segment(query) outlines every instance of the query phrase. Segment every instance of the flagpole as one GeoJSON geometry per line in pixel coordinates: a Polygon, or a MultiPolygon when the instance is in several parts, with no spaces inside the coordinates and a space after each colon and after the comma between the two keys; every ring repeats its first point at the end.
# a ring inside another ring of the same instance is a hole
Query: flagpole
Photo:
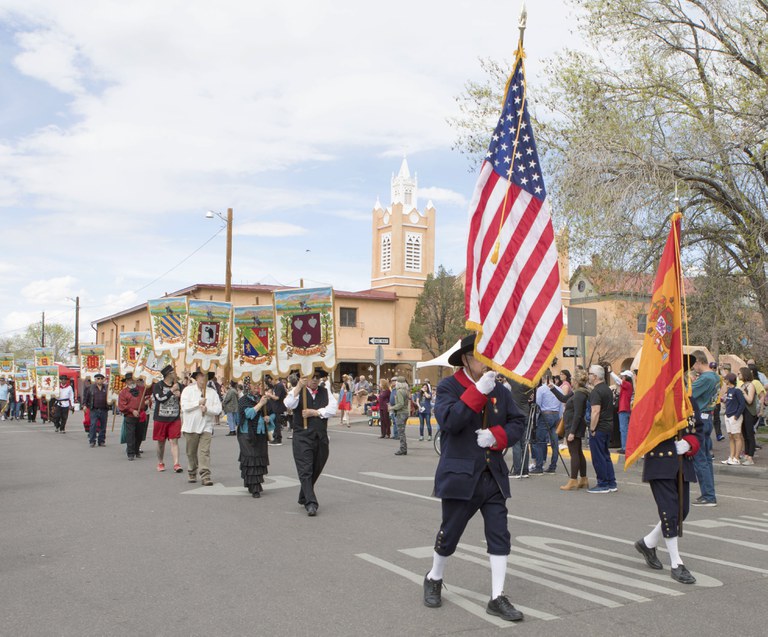
{"type": "MultiPolygon", "coordinates": [[[[677,189],[677,184],[675,184],[675,212],[673,216],[673,229],[680,219],[680,233],[676,233],[675,241],[676,261],[679,269],[676,275],[678,276],[678,291],[679,289],[682,297],[678,300],[681,316],[681,330],[682,328],[682,323],[685,318],[683,314],[682,299],[683,280],[680,253],[682,222],[677,189]]],[[[683,498],[684,487],[683,472],[683,456],[678,453],[678,472],[677,477],[678,499],[678,537],[683,537],[683,517],[684,513],[683,498]]],[[[681,415],[685,410],[685,394],[688,391],[686,383],[686,378],[684,376],[682,385],[683,391],[681,394],[681,415]]],[[[684,370],[683,362],[685,354],[681,346],[681,371],[684,370]]],[[[676,440],[682,440],[682,430],[678,429],[676,435],[676,440]]],[[[682,333],[681,335],[681,344],[682,346],[682,333]]]]}
{"type": "Polygon", "coordinates": [[[520,34],[519,35],[519,40],[518,47],[521,51],[523,47],[524,38],[524,34],[527,24],[527,11],[525,1],[523,0],[520,13],[518,26],[520,34]]]}

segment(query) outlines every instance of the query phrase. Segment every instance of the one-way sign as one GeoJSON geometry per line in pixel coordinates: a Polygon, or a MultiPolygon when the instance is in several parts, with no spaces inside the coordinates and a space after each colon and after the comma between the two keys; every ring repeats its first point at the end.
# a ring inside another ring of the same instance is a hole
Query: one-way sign
{"type": "Polygon", "coordinates": [[[369,345],[390,345],[390,337],[368,337],[369,345]]]}
{"type": "Polygon", "coordinates": [[[579,356],[578,347],[563,347],[562,354],[563,357],[571,357],[575,358],[579,356]]]}

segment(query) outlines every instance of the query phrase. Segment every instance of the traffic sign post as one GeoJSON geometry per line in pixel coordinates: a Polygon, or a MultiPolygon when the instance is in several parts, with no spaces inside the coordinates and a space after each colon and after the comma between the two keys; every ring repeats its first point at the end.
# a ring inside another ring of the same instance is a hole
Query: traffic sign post
{"type": "Polygon", "coordinates": [[[587,336],[597,337],[597,313],[596,309],[586,308],[568,307],[568,335],[575,335],[579,337],[579,348],[583,361],[583,365],[586,370],[587,365],[586,356],[587,358],[586,339],[587,336]]]}
{"type": "Polygon", "coordinates": [[[379,385],[380,383],[380,369],[384,362],[384,351],[382,345],[377,345],[376,350],[375,356],[376,372],[376,384],[379,385]]]}

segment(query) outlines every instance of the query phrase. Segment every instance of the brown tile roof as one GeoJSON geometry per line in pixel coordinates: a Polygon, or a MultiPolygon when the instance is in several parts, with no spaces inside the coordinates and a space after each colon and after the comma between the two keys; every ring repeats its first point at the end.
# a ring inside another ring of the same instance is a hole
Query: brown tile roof
{"type": "MultiPolygon", "coordinates": [[[[636,273],[589,266],[579,266],[572,277],[569,285],[572,285],[576,278],[580,274],[589,280],[598,294],[603,295],[616,294],[651,297],[656,274],[636,273]]],[[[695,293],[694,280],[688,277],[684,277],[685,293],[690,294],[695,293]]]]}

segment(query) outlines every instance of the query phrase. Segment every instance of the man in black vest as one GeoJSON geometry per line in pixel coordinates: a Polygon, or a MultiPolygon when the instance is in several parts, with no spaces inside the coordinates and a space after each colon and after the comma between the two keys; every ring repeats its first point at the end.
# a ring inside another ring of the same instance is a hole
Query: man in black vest
{"type": "Polygon", "coordinates": [[[269,375],[265,375],[264,379],[267,386],[274,394],[277,398],[268,400],[268,407],[271,412],[275,414],[275,429],[273,435],[273,441],[268,444],[276,446],[282,445],[282,427],[285,422],[285,414],[286,408],[284,404],[284,400],[287,394],[287,391],[281,379],[274,379],[269,375]]]}
{"type": "Polygon", "coordinates": [[[327,433],[327,420],[336,414],[337,402],[332,392],[320,384],[320,380],[328,376],[327,372],[317,369],[310,378],[300,378],[284,400],[285,407],[293,410],[292,426],[293,430],[293,453],[301,488],[298,503],[304,506],[310,518],[317,514],[318,504],[314,491],[314,486],[326,463],[329,455],[329,441],[327,433]]]}

